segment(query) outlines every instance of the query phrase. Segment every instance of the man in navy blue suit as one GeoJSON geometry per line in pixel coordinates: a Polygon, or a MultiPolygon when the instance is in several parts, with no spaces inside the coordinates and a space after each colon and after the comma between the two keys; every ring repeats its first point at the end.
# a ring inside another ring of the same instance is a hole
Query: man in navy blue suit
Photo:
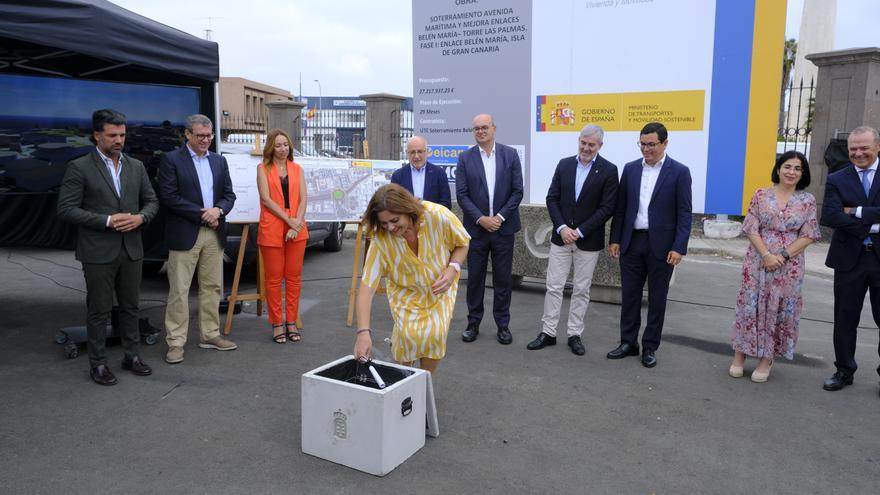
{"type": "Polygon", "coordinates": [[[655,352],[659,346],[663,325],[669,284],[674,268],[686,253],[692,223],[692,205],[691,176],[688,168],[667,155],[668,131],[662,123],[649,123],[641,129],[638,144],[644,158],[626,164],[621,176],[616,210],[612,222],[608,254],[619,259],[622,287],[622,301],[620,327],[621,336],[619,346],[607,354],[607,358],[616,359],[639,355],[638,335],[641,324],[641,309],[642,289],[647,278],[648,286],[648,304],[647,323],[642,336],[641,363],[649,369],[657,364],[655,352]]]}
{"type": "Polygon", "coordinates": [[[836,373],[824,382],[823,389],[830,391],[839,390],[853,383],[853,376],[857,368],[855,357],[857,330],[866,292],[870,291],[870,298],[874,322],[880,325],[880,243],[880,182],[876,181],[880,149],[880,135],[876,129],[862,125],[850,132],[848,139],[848,151],[852,166],[846,166],[827,177],[821,224],[834,229],[825,264],[834,270],[834,320],[833,337],[836,373]]]}
{"type": "Polygon", "coordinates": [[[391,182],[400,185],[418,198],[442,205],[451,210],[451,195],[448,180],[445,172],[442,168],[427,161],[428,152],[426,140],[420,136],[413,136],[407,142],[407,154],[409,162],[393,172],[391,182]]]}
{"type": "Polygon", "coordinates": [[[523,196],[522,166],[516,150],[508,146],[495,142],[496,127],[491,116],[487,114],[479,114],[472,120],[476,144],[459,155],[456,170],[456,186],[457,200],[463,212],[463,225],[472,238],[467,257],[468,273],[467,290],[468,324],[462,335],[464,342],[471,342],[476,340],[483,315],[485,280],[490,254],[492,262],[494,299],[493,304],[493,313],[497,328],[497,340],[502,344],[511,344],[512,335],[509,329],[514,235],[521,228],[518,208],[523,196]]]}
{"type": "Polygon", "coordinates": [[[222,255],[226,240],[227,225],[224,217],[231,211],[236,197],[234,193],[226,159],[222,156],[208,151],[214,135],[212,123],[208,117],[197,114],[187,117],[185,133],[187,142],[183,147],[162,156],[159,173],[159,199],[166,212],[166,232],[165,240],[169,250],[168,263],[169,291],[165,315],[166,341],[169,348],[165,358],[168,363],[175,364],[183,361],[183,348],[187,338],[189,319],[188,294],[194,273],[198,267],[200,347],[224,351],[237,349],[236,344],[221,337],[219,329],[219,304],[221,296],[222,255]]]}
{"type": "Polygon", "coordinates": [[[587,125],[581,131],[578,140],[578,155],[561,159],[556,168],[546,198],[547,207],[553,226],[547,270],[542,329],[537,338],[527,345],[527,349],[536,350],[556,343],[556,329],[561,311],[564,287],[572,266],[574,266],[573,287],[567,325],[568,346],[575,355],[582,355],[586,352],[581,337],[584,327],[584,318],[588,309],[591,281],[601,251],[605,245],[605,224],[615,211],[618,183],[618,170],[616,166],[598,154],[603,144],[604,130],[598,125],[587,125]]]}

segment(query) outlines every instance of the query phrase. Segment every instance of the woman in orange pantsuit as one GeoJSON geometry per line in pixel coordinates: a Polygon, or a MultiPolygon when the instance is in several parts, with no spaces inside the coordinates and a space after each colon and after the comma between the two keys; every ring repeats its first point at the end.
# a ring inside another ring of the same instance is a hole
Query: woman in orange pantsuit
{"type": "Polygon", "coordinates": [[[293,151],[289,137],[283,130],[275,129],[269,132],[263,152],[263,159],[257,170],[257,181],[261,204],[258,244],[264,261],[266,296],[270,322],[273,330],[273,339],[276,343],[297,342],[301,337],[296,325],[301,287],[301,273],[308,232],[304,217],[306,209],[307,191],[302,168],[293,161],[293,151]],[[285,319],[282,319],[281,279],[285,282],[285,319]]]}

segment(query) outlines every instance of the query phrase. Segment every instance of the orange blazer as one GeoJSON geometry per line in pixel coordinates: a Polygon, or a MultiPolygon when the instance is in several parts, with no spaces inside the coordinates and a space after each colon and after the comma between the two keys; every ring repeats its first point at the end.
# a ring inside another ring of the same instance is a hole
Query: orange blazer
{"type": "MultiPolygon", "coordinates": [[[[258,167],[262,167],[266,175],[269,188],[270,198],[277,204],[290,216],[295,216],[300,201],[299,192],[301,176],[301,167],[293,161],[287,160],[289,201],[292,208],[284,209],[284,198],[276,166],[268,167],[261,163],[258,167]]],[[[289,227],[285,223],[260,202],[261,210],[257,245],[273,247],[282,247],[284,243],[284,236],[289,227]]],[[[305,241],[308,239],[308,232],[305,224],[293,242],[305,241]]]]}

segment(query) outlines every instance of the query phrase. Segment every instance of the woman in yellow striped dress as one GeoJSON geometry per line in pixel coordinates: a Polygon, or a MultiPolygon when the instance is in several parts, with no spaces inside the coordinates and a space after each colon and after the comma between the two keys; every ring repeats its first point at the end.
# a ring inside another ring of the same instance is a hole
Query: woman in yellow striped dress
{"type": "Polygon", "coordinates": [[[458,218],[445,207],[426,201],[419,201],[400,185],[391,184],[380,187],[374,194],[367,208],[363,221],[372,239],[365,261],[362,282],[358,293],[356,307],[358,327],[354,352],[356,359],[371,358],[372,341],[370,327],[371,302],[381,279],[385,276],[387,295],[394,322],[392,334],[392,353],[395,360],[405,364],[411,364],[418,359],[422,369],[434,372],[445,354],[447,336],[457,293],[461,264],[466,258],[470,238],[458,218]]]}

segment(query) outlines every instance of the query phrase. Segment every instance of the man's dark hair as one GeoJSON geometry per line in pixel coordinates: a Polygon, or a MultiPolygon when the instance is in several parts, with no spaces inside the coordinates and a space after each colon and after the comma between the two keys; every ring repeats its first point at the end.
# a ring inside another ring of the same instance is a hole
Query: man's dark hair
{"type": "Polygon", "coordinates": [[[658,137],[660,143],[665,143],[668,137],[668,131],[666,127],[661,123],[656,122],[652,122],[645,125],[640,132],[640,135],[645,135],[653,133],[656,133],[658,137]]]}
{"type": "Polygon", "coordinates": [[[792,158],[797,158],[801,163],[802,175],[796,186],[796,190],[802,190],[808,187],[811,182],[810,170],[806,156],[802,153],[794,150],[789,150],[780,155],[777,159],[771,173],[771,180],[774,184],[778,184],[780,181],[779,171],[783,163],[792,158]]]}
{"type": "Polygon", "coordinates": [[[101,109],[95,111],[92,116],[92,128],[93,132],[103,132],[105,124],[118,125],[126,125],[126,116],[120,112],[110,109],[101,109]]]}

